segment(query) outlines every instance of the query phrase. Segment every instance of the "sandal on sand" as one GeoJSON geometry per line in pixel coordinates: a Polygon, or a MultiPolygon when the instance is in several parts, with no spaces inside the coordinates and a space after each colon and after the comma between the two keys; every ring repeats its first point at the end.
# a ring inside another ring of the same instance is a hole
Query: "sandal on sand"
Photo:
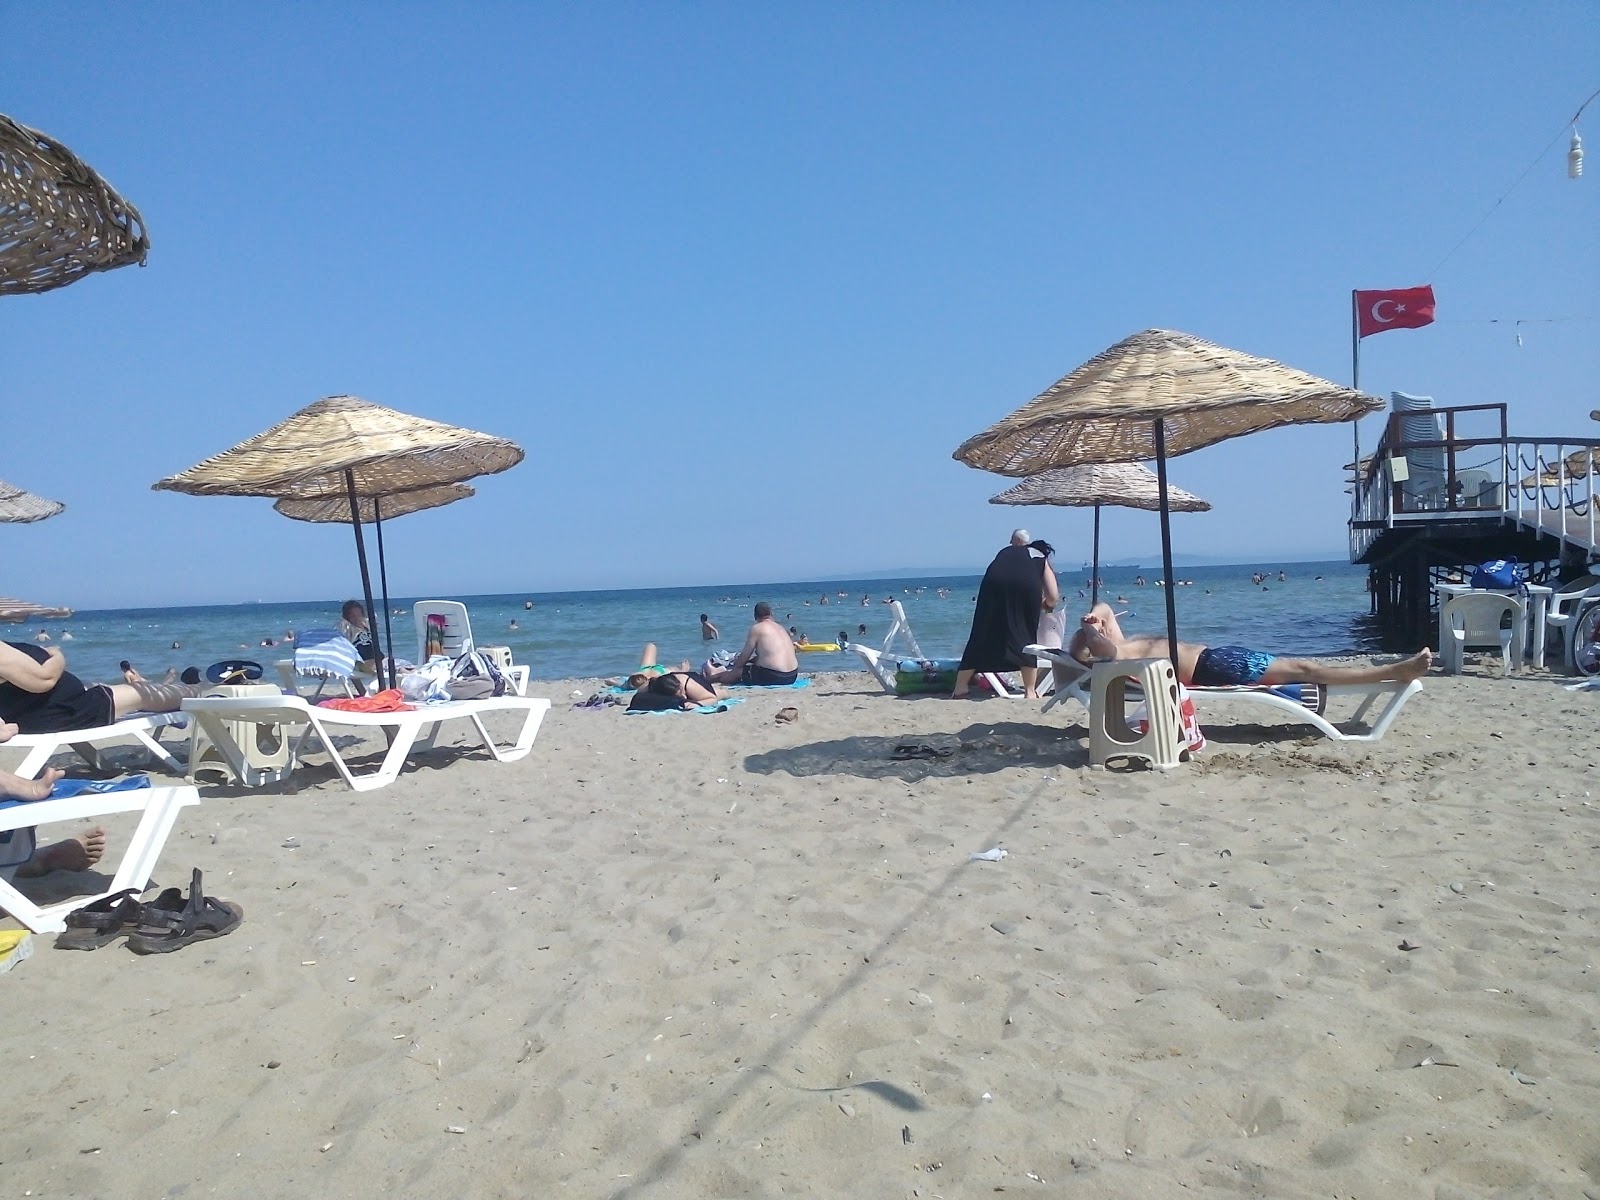
{"type": "Polygon", "coordinates": [[[58,936],[55,946],[61,949],[94,950],[140,928],[147,910],[180,911],[184,904],[183,892],[177,888],[164,889],[148,906],[137,899],[139,889],[129,888],[72,911],[65,918],[66,929],[58,936]]]}
{"type": "Polygon", "coordinates": [[[129,935],[127,944],[130,950],[140,954],[169,953],[195,942],[224,936],[238,927],[244,916],[242,906],[203,895],[202,872],[197,867],[193,872],[189,895],[181,910],[169,911],[151,906],[145,906],[138,930],[129,935]]]}

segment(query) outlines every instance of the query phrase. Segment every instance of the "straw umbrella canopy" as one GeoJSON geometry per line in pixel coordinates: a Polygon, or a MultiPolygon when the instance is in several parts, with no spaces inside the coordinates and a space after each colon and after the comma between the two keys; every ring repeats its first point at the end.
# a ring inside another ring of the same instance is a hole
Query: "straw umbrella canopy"
{"type": "MultiPolygon", "coordinates": [[[[1091,606],[1098,602],[1100,526],[1100,509],[1104,504],[1159,512],[1161,500],[1158,477],[1141,465],[1133,463],[1110,463],[1061,468],[1031,478],[989,499],[991,504],[1024,505],[1092,506],[1094,510],[1091,606]]],[[[1168,491],[1169,510],[1183,512],[1202,512],[1211,510],[1210,502],[1173,486],[1168,491]]]]}
{"type": "Polygon", "coordinates": [[[278,425],[181,473],[160,480],[152,487],[198,495],[264,496],[276,499],[323,500],[344,496],[354,534],[370,625],[376,637],[377,625],[360,517],[361,499],[388,497],[502,472],[522,461],[524,451],[507,439],[402,413],[354,396],[331,396],[311,404],[278,425]]]}
{"type": "Polygon", "coordinates": [[[0,522],[11,523],[30,523],[50,518],[64,512],[64,505],[30,493],[0,480],[0,522]]]}
{"type": "MultiPolygon", "coordinates": [[[[382,520],[446,505],[475,495],[475,489],[465,484],[450,484],[382,497],[358,497],[358,509],[361,523],[375,525],[383,607],[387,615],[391,609],[387,580],[386,561],[382,532],[382,520]]],[[[351,523],[351,513],[347,497],[320,499],[280,499],[273,504],[275,511],[291,519],[313,523],[351,523]]]]}
{"type": "Polygon", "coordinates": [[[73,609],[41,605],[10,598],[0,597],[0,622],[20,622],[38,618],[65,618],[73,615],[73,609]]]}
{"type": "Polygon", "coordinates": [[[150,245],[141,213],[63,144],[0,113],[0,295],[39,293],[62,287],[90,274],[145,261],[150,245]]]}
{"type": "Polygon", "coordinates": [[[1011,415],[961,444],[953,457],[973,467],[1011,476],[1030,476],[1063,466],[1156,459],[1159,490],[1169,649],[1176,664],[1177,644],[1166,464],[1168,456],[1187,453],[1236,436],[1290,424],[1344,422],[1384,407],[1383,401],[1273,361],[1230,349],[1185,333],[1153,328],[1126,338],[1077,368],[1011,415]]]}

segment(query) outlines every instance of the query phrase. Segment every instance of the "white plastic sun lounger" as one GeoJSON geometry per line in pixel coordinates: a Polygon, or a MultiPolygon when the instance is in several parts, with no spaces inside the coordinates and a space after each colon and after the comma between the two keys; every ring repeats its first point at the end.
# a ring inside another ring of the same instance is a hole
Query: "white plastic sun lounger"
{"type": "Polygon", "coordinates": [[[110,813],[137,812],[142,814],[109,887],[101,892],[42,907],[22,895],[7,878],[0,877],[0,907],[35,933],[49,933],[62,931],[66,914],[86,904],[129,888],[141,891],[148,885],[160,854],[173,827],[179,809],[199,803],[199,793],[189,785],[82,794],[76,797],[0,805],[0,832],[25,829],[39,825],[96,818],[110,813]]]}
{"type": "Polygon", "coordinates": [[[35,778],[62,747],[70,747],[96,771],[107,770],[98,752],[100,748],[111,744],[131,742],[141,745],[156,759],[176,774],[182,775],[185,767],[158,741],[162,731],[170,727],[184,728],[189,721],[181,712],[133,714],[113,724],[95,728],[40,734],[19,734],[0,744],[0,748],[27,749],[27,754],[14,772],[24,778],[35,778]]]}
{"type": "Polygon", "coordinates": [[[1321,714],[1312,711],[1293,699],[1264,687],[1187,687],[1187,692],[1198,706],[1207,706],[1214,702],[1235,700],[1271,707],[1290,715],[1297,721],[1311,724],[1332,740],[1355,742],[1377,742],[1383,737],[1406,703],[1423,689],[1420,681],[1319,685],[1326,696],[1360,698],[1355,712],[1342,723],[1347,724],[1364,722],[1370,709],[1381,699],[1387,696],[1387,701],[1371,720],[1366,733],[1347,732],[1321,714]]]}
{"type": "Polygon", "coordinates": [[[497,761],[508,762],[528,755],[550,705],[549,699],[507,696],[424,705],[402,712],[365,713],[319,707],[298,696],[246,696],[242,697],[200,697],[183,701],[185,712],[192,714],[215,747],[224,755],[236,779],[248,787],[285,779],[292,771],[313,736],[320,741],[345,781],[356,791],[365,791],[385,786],[397,779],[412,749],[430,750],[444,721],[469,719],[481,742],[497,761]],[[280,726],[291,747],[286,765],[269,768],[253,767],[227,725],[231,722],[280,726]],[[336,748],[335,734],[360,729],[381,729],[391,741],[378,769],[357,775],[336,748]],[[483,716],[501,712],[522,715],[522,724],[513,743],[498,745],[483,724],[483,716]]]}
{"type": "MultiPolygon", "coordinates": [[[[1236,701],[1275,708],[1299,721],[1312,725],[1333,741],[1375,742],[1381,739],[1407,702],[1422,689],[1421,681],[1415,680],[1408,683],[1318,685],[1325,696],[1359,697],[1359,703],[1354,713],[1343,722],[1347,725],[1365,720],[1369,711],[1380,699],[1387,697],[1386,703],[1372,720],[1367,733],[1346,732],[1324,715],[1285,695],[1266,687],[1200,687],[1186,685],[1186,691],[1199,707],[1215,702],[1236,701]]],[[[1088,710],[1090,690],[1090,670],[1064,651],[1035,645],[1026,650],[1072,672],[1067,681],[1058,685],[1056,694],[1047,700],[1041,711],[1047,711],[1061,699],[1077,699],[1088,710]]]]}

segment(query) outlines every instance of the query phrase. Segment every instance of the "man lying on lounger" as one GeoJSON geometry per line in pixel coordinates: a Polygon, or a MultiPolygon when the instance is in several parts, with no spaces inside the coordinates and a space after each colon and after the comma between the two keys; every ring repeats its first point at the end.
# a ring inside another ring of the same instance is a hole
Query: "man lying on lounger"
{"type": "Polygon", "coordinates": [[[713,671],[709,662],[704,672],[710,683],[752,686],[786,686],[794,683],[798,675],[798,660],[794,647],[795,643],[783,626],[774,619],[770,604],[760,601],[753,610],[754,619],[741,652],[725,670],[713,671]]]}
{"type": "MultiPolygon", "coordinates": [[[[1431,664],[1431,652],[1426,649],[1398,662],[1381,666],[1340,666],[1309,659],[1279,656],[1238,646],[1208,647],[1179,642],[1177,671],[1181,683],[1198,687],[1267,686],[1301,682],[1327,685],[1409,682],[1427,673],[1431,664]]],[[[1086,616],[1066,647],[1070,656],[1087,665],[1096,659],[1121,660],[1168,657],[1168,642],[1165,635],[1125,635],[1109,605],[1101,602],[1086,616]]]]}
{"type": "Polygon", "coordinates": [[[43,648],[29,643],[0,642],[0,722],[14,724],[22,734],[54,733],[107,726],[133,712],[176,712],[184,698],[198,696],[207,685],[185,685],[169,679],[153,684],[128,667],[122,683],[87,685],[65,669],[65,658],[58,647],[43,648]]]}

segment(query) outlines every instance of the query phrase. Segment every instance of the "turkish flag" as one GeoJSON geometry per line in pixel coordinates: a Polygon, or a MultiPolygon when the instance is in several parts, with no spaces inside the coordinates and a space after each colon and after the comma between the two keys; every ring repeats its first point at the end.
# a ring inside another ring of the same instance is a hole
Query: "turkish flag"
{"type": "Polygon", "coordinates": [[[1389,330],[1419,328],[1435,322],[1435,300],[1431,284],[1412,288],[1354,292],[1360,338],[1389,330]]]}

